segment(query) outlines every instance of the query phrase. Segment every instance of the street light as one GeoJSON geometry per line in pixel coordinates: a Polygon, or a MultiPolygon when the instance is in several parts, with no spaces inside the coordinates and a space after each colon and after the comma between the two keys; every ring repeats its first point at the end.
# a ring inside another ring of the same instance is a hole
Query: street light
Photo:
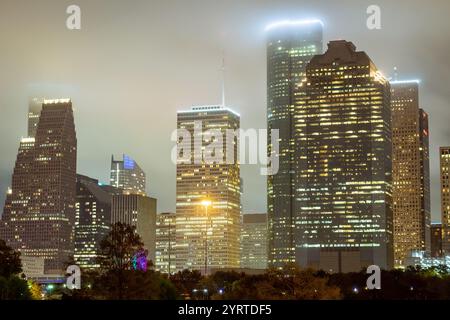
{"type": "Polygon", "coordinates": [[[211,206],[212,202],[209,200],[204,200],[201,203],[203,207],[204,205],[205,211],[205,218],[206,216],[205,223],[205,246],[204,244],[205,250],[205,261],[204,272],[205,276],[207,275],[208,261],[208,233],[207,235],[208,229],[208,207],[211,206]]]}
{"type": "Polygon", "coordinates": [[[201,203],[202,205],[206,207],[206,208],[212,204],[213,203],[209,200],[203,200],[201,203]]]}

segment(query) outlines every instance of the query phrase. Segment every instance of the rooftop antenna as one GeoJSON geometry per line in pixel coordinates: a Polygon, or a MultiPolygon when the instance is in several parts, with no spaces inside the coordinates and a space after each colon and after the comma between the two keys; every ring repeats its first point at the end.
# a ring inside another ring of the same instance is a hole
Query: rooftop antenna
{"type": "Polygon", "coordinates": [[[222,52],[222,65],[221,69],[222,73],[222,107],[225,107],[225,58],[224,49],[222,52]]]}

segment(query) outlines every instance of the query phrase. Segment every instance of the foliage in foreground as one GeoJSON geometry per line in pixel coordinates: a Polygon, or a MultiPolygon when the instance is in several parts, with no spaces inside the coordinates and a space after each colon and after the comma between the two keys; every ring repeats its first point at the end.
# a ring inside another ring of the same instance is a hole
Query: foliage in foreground
{"type": "Polygon", "coordinates": [[[20,253],[14,250],[6,244],[4,240],[0,240],[0,300],[28,300],[32,298],[32,296],[27,282],[18,276],[22,271],[22,267],[20,257],[20,253]]]}
{"type": "MultiPolygon", "coordinates": [[[[205,277],[198,271],[184,270],[169,276],[150,269],[146,271],[134,270],[131,262],[134,254],[143,249],[143,242],[133,227],[121,223],[113,225],[111,231],[101,244],[100,271],[82,270],[82,288],[78,290],[69,290],[60,285],[47,295],[47,299],[130,300],[214,299],[257,300],[323,300],[346,299],[412,299],[416,300],[431,299],[450,299],[450,270],[444,266],[423,269],[418,267],[381,272],[381,290],[367,290],[366,283],[368,276],[365,271],[342,274],[329,274],[325,272],[299,268],[295,265],[287,265],[281,270],[270,269],[265,273],[257,275],[250,275],[233,271],[219,271],[205,277]]],[[[41,290],[37,284],[26,281],[19,276],[22,271],[19,253],[7,246],[4,241],[0,240],[0,300],[16,300],[41,299],[41,290]]]]}

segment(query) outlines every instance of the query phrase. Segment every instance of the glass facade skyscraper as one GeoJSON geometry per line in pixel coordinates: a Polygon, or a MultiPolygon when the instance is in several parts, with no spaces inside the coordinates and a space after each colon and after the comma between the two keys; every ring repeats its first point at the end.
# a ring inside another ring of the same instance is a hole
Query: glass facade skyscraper
{"type": "Polygon", "coordinates": [[[294,105],[294,92],[296,87],[305,75],[305,67],[314,55],[322,53],[323,26],[321,21],[316,20],[309,21],[286,21],[272,24],[266,28],[267,36],[267,102],[268,152],[269,156],[273,153],[270,134],[271,130],[279,130],[279,169],[277,174],[269,176],[267,180],[269,231],[269,263],[276,267],[282,267],[285,263],[295,262],[295,255],[294,192],[294,150],[297,143],[292,133],[293,117],[295,112],[294,105]]]}
{"type": "Polygon", "coordinates": [[[21,252],[22,256],[44,259],[44,273],[49,274],[63,274],[63,270],[68,260],[73,254],[73,229],[75,220],[76,166],[77,143],[71,99],[44,100],[34,137],[22,139],[12,178],[12,187],[7,197],[2,218],[0,237],[4,239],[13,248],[21,252]]]}
{"type": "Polygon", "coordinates": [[[156,221],[157,199],[137,194],[114,194],[112,198],[111,223],[114,224],[119,222],[136,227],[136,231],[140,236],[144,244],[144,248],[148,251],[148,259],[154,262],[155,260],[156,244],[156,221]]]}
{"type": "Polygon", "coordinates": [[[112,193],[108,192],[113,187],[104,188],[99,184],[98,180],[81,175],[77,175],[77,185],[75,221],[74,254],[74,259],[76,264],[85,269],[91,269],[100,267],[99,263],[97,259],[100,253],[100,243],[109,232],[111,228],[111,213],[112,193]]]}
{"type": "Polygon", "coordinates": [[[32,98],[29,103],[28,118],[28,137],[35,137],[40,115],[42,109],[42,105],[44,101],[44,99],[38,98],[32,98]]]}
{"type": "Polygon", "coordinates": [[[450,255],[450,147],[440,147],[440,173],[441,195],[441,203],[442,225],[442,231],[443,235],[442,248],[444,254],[450,255]]]}
{"type": "Polygon", "coordinates": [[[267,269],[268,265],[268,231],[267,214],[261,214],[255,213],[253,214],[243,214],[242,218],[241,239],[241,268],[250,269],[267,269]]]}
{"type": "Polygon", "coordinates": [[[404,266],[405,259],[412,250],[430,251],[430,189],[429,166],[429,141],[428,116],[419,106],[419,88],[418,81],[391,81],[392,130],[393,152],[393,205],[394,227],[394,257],[396,266],[404,266]]]}
{"type": "Polygon", "coordinates": [[[122,160],[115,160],[113,155],[111,158],[111,168],[110,183],[113,187],[117,188],[122,189],[124,194],[137,194],[145,196],[146,194],[146,177],[144,172],[136,162],[129,156],[124,154],[122,160]]]}
{"type": "Polygon", "coordinates": [[[225,143],[226,130],[238,130],[240,126],[240,116],[231,110],[222,106],[193,106],[191,110],[178,112],[177,128],[186,130],[192,139],[187,143],[179,140],[179,146],[183,145],[191,150],[184,149],[182,157],[188,161],[181,159],[179,154],[177,159],[176,188],[176,262],[177,270],[190,269],[195,269],[208,273],[210,269],[233,268],[239,268],[240,252],[240,215],[241,211],[240,174],[240,165],[238,159],[238,137],[234,136],[229,143],[225,143]],[[222,144],[214,153],[232,154],[229,161],[207,162],[202,155],[206,147],[214,141],[218,141],[221,137],[211,136],[208,132],[213,129],[219,131],[222,136],[222,144]],[[204,205],[206,200],[209,205],[204,205]]]}
{"type": "Polygon", "coordinates": [[[306,68],[306,77],[296,91],[294,123],[296,147],[295,160],[295,231],[294,237],[295,243],[296,262],[302,266],[333,272],[359,271],[364,267],[374,264],[386,270],[393,267],[392,184],[392,168],[390,86],[365,52],[357,51],[353,43],[343,40],[329,42],[328,49],[324,54],[314,56],[306,68]]]}
{"type": "Polygon", "coordinates": [[[165,273],[174,273],[176,269],[175,242],[175,238],[176,234],[175,230],[176,224],[176,213],[161,213],[157,215],[156,226],[156,251],[155,266],[156,270],[165,273]]]}

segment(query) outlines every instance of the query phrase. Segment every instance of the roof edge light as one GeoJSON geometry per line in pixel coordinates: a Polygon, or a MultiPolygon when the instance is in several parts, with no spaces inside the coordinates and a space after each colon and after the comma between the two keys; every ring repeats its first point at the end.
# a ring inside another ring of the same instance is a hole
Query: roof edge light
{"type": "Polygon", "coordinates": [[[177,111],[177,114],[189,113],[208,112],[228,111],[237,116],[240,117],[240,114],[229,108],[222,105],[205,105],[203,106],[193,106],[192,105],[191,110],[181,110],[177,111]]]}
{"type": "Polygon", "coordinates": [[[421,81],[418,79],[412,79],[410,80],[400,80],[390,81],[390,84],[409,84],[413,83],[420,84],[421,81]]]}
{"type": "Polygon", "coordinates": [[[71,101],[71,99],[69,98],[63,98],[61,99],[44,99],[43,105],[44,104],[55,104],[70,103],[71,101]]]}
{"type": "Polygon", "coordinates": [[[308,19],[306,20],[285,20],[272,23],[266,26],[265,31],[267,31],[280,27],[288,27],[306,25],[316,24],[318,23],[323,27],[324,25],[322,21],[318,19],[308,19]]]}

